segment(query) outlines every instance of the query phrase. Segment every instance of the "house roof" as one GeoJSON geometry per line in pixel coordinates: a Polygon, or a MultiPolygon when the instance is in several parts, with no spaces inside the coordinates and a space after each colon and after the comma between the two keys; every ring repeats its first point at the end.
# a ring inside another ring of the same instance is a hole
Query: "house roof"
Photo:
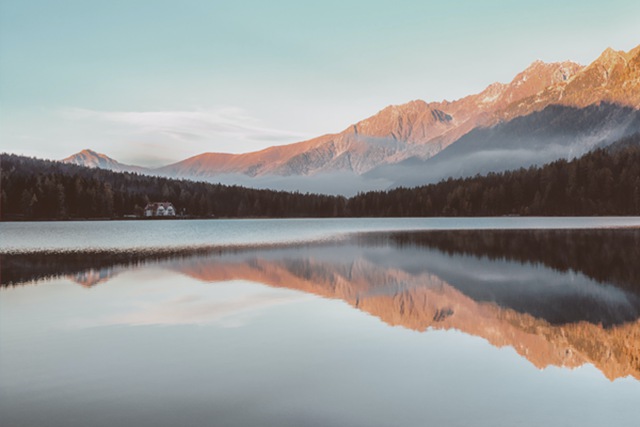
{"type": "Polygon", "coordinates": [[[145,210],[151,209],[156,210],[160,207],[163,207],[163,209],[168,209],[169,207],[174,208],[172,203],[170,202],[153,202],[146,205],[145,210]]]}

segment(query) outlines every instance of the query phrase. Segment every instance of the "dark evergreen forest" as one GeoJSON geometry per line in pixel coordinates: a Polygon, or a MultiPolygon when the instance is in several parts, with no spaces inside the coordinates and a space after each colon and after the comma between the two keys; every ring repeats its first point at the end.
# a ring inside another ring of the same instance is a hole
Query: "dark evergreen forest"
{"type": "Polygon", "coordinates": [[[640,135],[636,134],[607,148],[598,149],[571,161],[559,160],[544,166],[460,179],[454,179],[419,187],[362,193],[350,198],[334,196],[251,189],[242,187],[115,172],[8,154],[0,154],[0,219],[7,220],[123,218],[128,215],[140,215],[144,206],[150,201],[168,201],[173,203],[178,213],[187,217],[243,218],[250,217],[359,217],[539,215],[547,216],[598,215],[640,215],[640,135]]]}

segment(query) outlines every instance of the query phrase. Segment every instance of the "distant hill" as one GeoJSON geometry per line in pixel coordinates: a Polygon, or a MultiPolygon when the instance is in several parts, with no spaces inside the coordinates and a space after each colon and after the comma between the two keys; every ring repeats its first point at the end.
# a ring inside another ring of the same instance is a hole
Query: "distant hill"
{"type": "Polygon", "coordinates": [[[150,173],[151,169],[142,167],[123,164],[111,158],[104,154],[98,153],[90,149],[86,149],[62,160],[62,162],[72,164],[93,168],[97,168],[120,172],[131,172],[150,173]]]}

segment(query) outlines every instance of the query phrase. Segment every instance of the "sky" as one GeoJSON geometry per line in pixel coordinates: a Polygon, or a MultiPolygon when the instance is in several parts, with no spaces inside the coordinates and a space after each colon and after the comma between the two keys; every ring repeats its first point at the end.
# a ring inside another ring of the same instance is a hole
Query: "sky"
{"type": "Polygon", "coordinates": [[[507,82],[536,59],[549,62],[571,60],[588,65],[607,47],[626,51],[640,44],[640,4],[637,0],[579,1],[542,0],[434,1],[324,0],[320,1],[114,0],[0,0],[0,151],[58,160],[88,147],[125,163],[156,167],[205,152],[247,152],[340,131],[388,106],[422,98],[427,101],[452,100],[477,92],[496,81],[507,82]]]}

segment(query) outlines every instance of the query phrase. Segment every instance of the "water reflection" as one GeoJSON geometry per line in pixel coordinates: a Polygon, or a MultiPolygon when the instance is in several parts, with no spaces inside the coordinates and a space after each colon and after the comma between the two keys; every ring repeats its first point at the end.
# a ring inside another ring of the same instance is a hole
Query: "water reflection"
{"type": "MultiPolygon", "coordinates": [[[[342,300],[361,311],[369,313],[389,324],[420,331],[429,329],[456,330],[482,337],[496,347],[510,346],[537,367],[555,366],[576,367],[590,362],[611,379],[628,376],[640,379],[640,265],[640,234],[639,230],[490,231],[453,231],[363,234],[342,242],[235,249],[205,248],[184,251],[11,254],[2,256],[2,285],[17,285],[65,275],[85,287],[103,284],[122,271],[151,264],[179,272],[204,282],[223,282],[240,279],[342,300]]],[[[146,324],[171,323],[175,317],[197,323],[197,317],[210,317],[210,309],[190,301],[162,300],[162,305],[144,307],[118,318],[118,323],[146,324]]],[[[245,301],[246,304],[261,304],[265,301],[245,301]]]]}

